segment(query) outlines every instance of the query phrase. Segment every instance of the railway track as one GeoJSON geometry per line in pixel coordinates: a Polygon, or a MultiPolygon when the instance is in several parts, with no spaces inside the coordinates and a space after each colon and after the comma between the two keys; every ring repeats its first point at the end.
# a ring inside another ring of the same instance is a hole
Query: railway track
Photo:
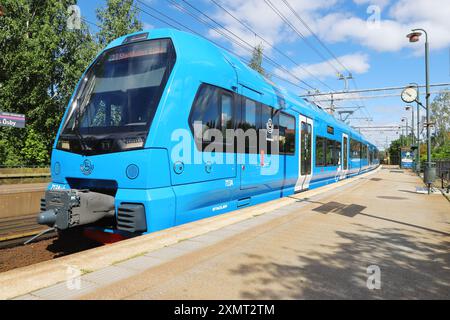
{"type": "MultiPolygon", "coordinates": [[[[36,214],[32,214],[34,215],[30,215],[15,217],[0,218],[0,249],[9,248],[17,246],[23,244],[24,242],[40,232],[46,229],[46,227],[37,224],[36,219],[36,214]]],[[[42,237],[38,239],[48,239],[56,236],[56,232],[52,232],[42,236],[42,237]]]]}
{"type": "Polygon", "coordinates": [[[0,218],[0,273],[13,269],[27,266],[68,255],[103,245],[80,235],[61,240],[57,236],[56,232],[51,232],[43,235],[29,244],[24,245],[24,242],[42,231],[47,229],[47,227],[38,225],[36,221],[36,214],[24,216],[4,218],[0,218]]]}

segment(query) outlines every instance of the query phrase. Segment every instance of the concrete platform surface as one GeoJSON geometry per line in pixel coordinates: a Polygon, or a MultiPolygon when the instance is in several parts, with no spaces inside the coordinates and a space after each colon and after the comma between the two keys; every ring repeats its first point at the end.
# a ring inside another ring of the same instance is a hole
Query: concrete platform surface
{"type": "MultiPolygon", "coordinates": [[[[222,216],[171,229],[171,233],[160,233],[157,237],[149,235],[131,241],[154,241],[178,232],[185,234],[176,241],[167,241],[165,246],[153,246],[153,250],[143,250],[138,253],[113,263],[105,263],[94,270],[67,268],[68,262],[83,264],[81,254],[73,261],[66,260],[66,273],[64,281],[36,290],[29,290],[33,285],[14,291],[13,280],[28,274],[28,283],[32,283],[29,269],[9,274],[10,287],[19,299],[276,299],[446,299],[450,298],[450,203],[441,195],[426,195],[414,193],[421,180],[410,173],[387,168],[316,191],[312,191],[222,216]]],[[[35,267],[40,275],[52,270],[50,263],[35,267]]],[[[125,244],[119,243],[107,249],[125,250],[125,244]]],[[[90,249],[83,259],[94,256],[90,249]]],[[[138,244],[128,240],[128,248],[138,244]]],[[[4,282],[0,273],[0,285],[8,283],[4,282]]],[[[3,285],[1,291],[9,289],[3,285]]],[[[102,250],[96,249],[99,256],[102,250]]]]}

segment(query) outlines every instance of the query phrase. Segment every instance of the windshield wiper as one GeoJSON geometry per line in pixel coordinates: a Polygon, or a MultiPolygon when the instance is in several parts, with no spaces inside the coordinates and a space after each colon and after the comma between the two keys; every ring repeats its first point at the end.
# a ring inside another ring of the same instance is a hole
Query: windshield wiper
{"type": "Polygon", "coordinates": [[[78,139],[79,139],[81,148],[82,150],[82,155],[86,155],[86,151],[88,150],[88,147],[84,138],[81,133],[79,128],[80,122],[80,117],[81,115],[79,102],[80,98],[78,98],[76,102],[76,108],[77,108],[75,117],[74,126],[74,130],[73,130],[78,139]]]}

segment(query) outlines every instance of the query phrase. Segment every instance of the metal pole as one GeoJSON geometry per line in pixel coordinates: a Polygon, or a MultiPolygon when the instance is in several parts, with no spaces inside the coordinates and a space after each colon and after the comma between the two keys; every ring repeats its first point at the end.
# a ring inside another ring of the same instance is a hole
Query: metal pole
{"type": "Polygon", "coordinates": [[[408,127],[408,117],[405,117],[405,124],[406,122],[405,130],[406,142],[406,146],[408,146],[409,142],[409,138],[408,129],[409,125],[408,127]]]}
{"type": "Polygon", "coordinates": [[[412,143],[413,147],[415,145],[415,141],[414,126],[414,109],[411,105],[412,117],[411,133],[412,139],[412,143]]]}
{"type": "Polygon", "coordinates": [[[430,122],[430,106],[429,102],[430,98],[430,94],[429,71],[429,48],[428,35],[425,29],[414,29],[413,32],[422,31],[425,35],[425,65],[426,87],[426,121],[427,149],[427,155],[426,172],[423,176],[427,177],[425,182],[427,183],[428,189],[428,194],[432,193],[431,192],[431,184],[434,177],[434,172],[432,171],[431,154],[431,145],[430,122]]]}
{"type": "Polygon", "coordinates": [[[427,163],[428,167],[431,167],[431,145],[430,124],[430,107],[429,103],[430,97],[429,74],[429,46],[427,33],[424,30],[426,37],[425,49],[426,71],[426,107],[427,129],[427,163]]]}
{"type": "Polygon", "coordinates": [[[416,103],[417,107],[417,143],[416,162],[416,171],[419,175],[421,170],[420,165],[420,92],[419,85],[416,83],[412,83],[416,86],[418,94],[418,95],[416,103]]]}

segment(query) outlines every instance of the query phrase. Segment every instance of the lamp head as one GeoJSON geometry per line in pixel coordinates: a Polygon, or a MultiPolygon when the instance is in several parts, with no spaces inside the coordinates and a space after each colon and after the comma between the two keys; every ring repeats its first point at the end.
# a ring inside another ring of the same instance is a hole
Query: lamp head
{"type": "Polygon", "coordinates": [[[409,42],[414,43],[414,42],[418,42],[420,38],[420,36],[423,34],[420,32],[415,31],[410,33],[406,36],[409,40],[409,42]]]}

